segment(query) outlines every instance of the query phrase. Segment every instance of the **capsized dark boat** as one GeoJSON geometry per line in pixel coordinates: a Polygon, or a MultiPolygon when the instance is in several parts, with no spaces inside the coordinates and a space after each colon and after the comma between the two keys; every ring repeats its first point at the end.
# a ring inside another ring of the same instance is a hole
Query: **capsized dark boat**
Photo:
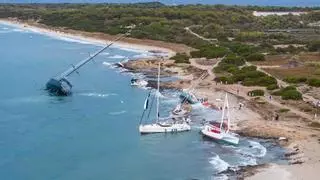
{"type": "Polygon", "coordinates": [[[73,66],[71,67],[58,76],[50,79],[46,84],[46,89],[51,95],[60,96],[67,96],[72,94],[72,84],[66,78],[75,72],[80,68],[90,61],[92,60],[98,55],[118,41],[124,37],[130,34],[131,30],[130,29],[127,33],[123,34],[118,37],[113,41],[109,44],[96,52],[92,55],[86,59],[81,61],[75,65],[71,65],[73,66]]]}

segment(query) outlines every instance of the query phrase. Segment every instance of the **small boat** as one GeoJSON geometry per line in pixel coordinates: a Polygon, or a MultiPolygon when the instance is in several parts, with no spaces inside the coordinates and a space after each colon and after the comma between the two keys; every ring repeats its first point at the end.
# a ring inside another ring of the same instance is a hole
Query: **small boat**
{"type": "Polygon", "coordinates": [[[201,132],[203,135],[204,136],[219,142],[223,142],[234,145],[238,145],[239,141],[238,135],[234,133],[230,132],[230,124],[229,107],[228,103],[227,94],[226,95],[225,100],[222,112],[222,115],[221,122],[210,122],[204,126],[201,132]],[[227,110],[227,119],[225,119],[225,110],[227,110]]]}
{"type": "MultiPolygon", "coordinates": [[[[148,108],[150,93],[149,94],[145,101],[144,106],[144,110],[140,120],[139,131],[141,134],[160,133],[168,133],[170,132],[175,133],[180,132],[187,131],[191,130],[191,126],[189,124],[189,117],[173,116],[165,118],[160,118],[159,111],[159,97],[160,91],[159,93],[160,83],[160,63],[159,61],[158,74],[157,91],[155,94],[157,104],[156,107],[156,118],[155,123],[147,124],[142,124],[142,121],[144,118],[145,113],[148,108]]],[[[150,115],[151,109],[150,108],[148,115],[149,113],[150,115]]],[[[148,116],[147,119],[148,121],[148,116]]]]}
{"type": "Polygon", "coordinates": [[[140,79],[132,78],[131,81],[131,86],[135,86],[144,87],[148,85],[148,82],[142,79],[140,79]]]}
{"type": "Polygon", "coordinates": [[[179,103],[172,111],[172,114],[178,116],[188,116],[190,114],[192,107],[190,106],[191,107],[186,107],[186,104],[179,103]]]}
{"type": "Polygon", "coordinates": [[[195,104],[199,103],[199,101],[195,95],[191,92],[186,90],[182,90],[184,91],[179,95],[179,98],[183,101],[185,101],[189,103],[190,104],[195,104]]]}

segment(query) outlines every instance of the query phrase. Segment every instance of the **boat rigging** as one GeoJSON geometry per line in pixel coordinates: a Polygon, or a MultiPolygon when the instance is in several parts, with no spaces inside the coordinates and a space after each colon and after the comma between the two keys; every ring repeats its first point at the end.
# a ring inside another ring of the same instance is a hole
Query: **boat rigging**
{"type": "Polygon", "coordinates": [[[66,78],[75,72],[78,73],[77,69],[79,69],[92,60],[101,53],[107,49],[111,46],[116,42],[129,35],[130,35],[132,29],[129,29],[126,33],[119,36],[114,40],[104,47],[96,52],[92,55],[76,64],[77,65],[73,65],[68,69],[59,75],[50,79],[46,84],[46,89],[51,95],[60,96],[66,96],[71,95],[72,84],[66,78]]]}

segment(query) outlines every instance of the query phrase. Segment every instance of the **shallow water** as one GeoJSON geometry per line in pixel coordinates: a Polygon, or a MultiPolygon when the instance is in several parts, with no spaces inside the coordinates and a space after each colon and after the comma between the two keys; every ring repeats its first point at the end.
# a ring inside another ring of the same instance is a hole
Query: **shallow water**
{"type": "MultiPolygon", "coordinates": [[[[69,78],[74,86],[73,95],[69,97],[50,97],[43,89],[46,82],[49,78],[58,74],[74,63],[85,58],[91,53],[99,49],[96,45],[63,38],[51,37],[0,24],[0,74],[1,80],[0,103],[0,179],[28,180],[41,179],[177,179],[209,179],[213,176],[227,167],[273,161],[282,153],[280,149],[265,149],[268,143],[260,145],[257,140],[250,140],[243,138],[239,147],[226,146],[203,140],[199,133],[200,114],[204,114],[209,118],[216,119],[221,115],[217,112],[204,110],[194,106],[195,114],[192,118],[194,122],[193,131],[179,134],[159,134],[140,136],[137,128],[147,90],[133,88],[129,86],[132,73],[122,73],[110,67],[110,63],[119,61],[120,57],[132,57],[142,54],[135,52],[113,48],[107,51],[79,71],[79,75],[75,74],[69,78]]],[[[163,116],[168,115],[168,111],[178,102],[177,92],[166,91],[161,98],[162,105],[161,110],[163,116]]]]}

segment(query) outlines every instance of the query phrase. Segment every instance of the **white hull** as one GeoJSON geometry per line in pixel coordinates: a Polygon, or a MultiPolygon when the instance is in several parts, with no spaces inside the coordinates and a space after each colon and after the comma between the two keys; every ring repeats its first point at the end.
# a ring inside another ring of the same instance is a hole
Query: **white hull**
{"type": "Polygon", "coordinates": [[[211,131],[214,129],[211,126],[207,125],[201,130],[201,133],[205,136],[214,140],[220,141],[224,141],[224,142],[236,145],[238,145],[239,141],[239,138],[237,137],[235,136],[237,135],[229,132],[223,132],[223,131],[219,133],[211,131]]]}
{"type": "Polygon", "coordinates": [[[156,133],[168,133],[172,132],[173,133],[187,131],[191,130],[191,126],[190,125],[186,123],[169,124],[161,123],[163,124],[158,123],[154,123],[154,124],[141,125],[139,126],[139,130],[141,134],[156,133]]]}
{"type": "Polygon", "coordinates": [[[131,86],[136,86],[143,87],[148,85],[148,82],[144,80],[141,80],[131,83],[131,86]]]}

